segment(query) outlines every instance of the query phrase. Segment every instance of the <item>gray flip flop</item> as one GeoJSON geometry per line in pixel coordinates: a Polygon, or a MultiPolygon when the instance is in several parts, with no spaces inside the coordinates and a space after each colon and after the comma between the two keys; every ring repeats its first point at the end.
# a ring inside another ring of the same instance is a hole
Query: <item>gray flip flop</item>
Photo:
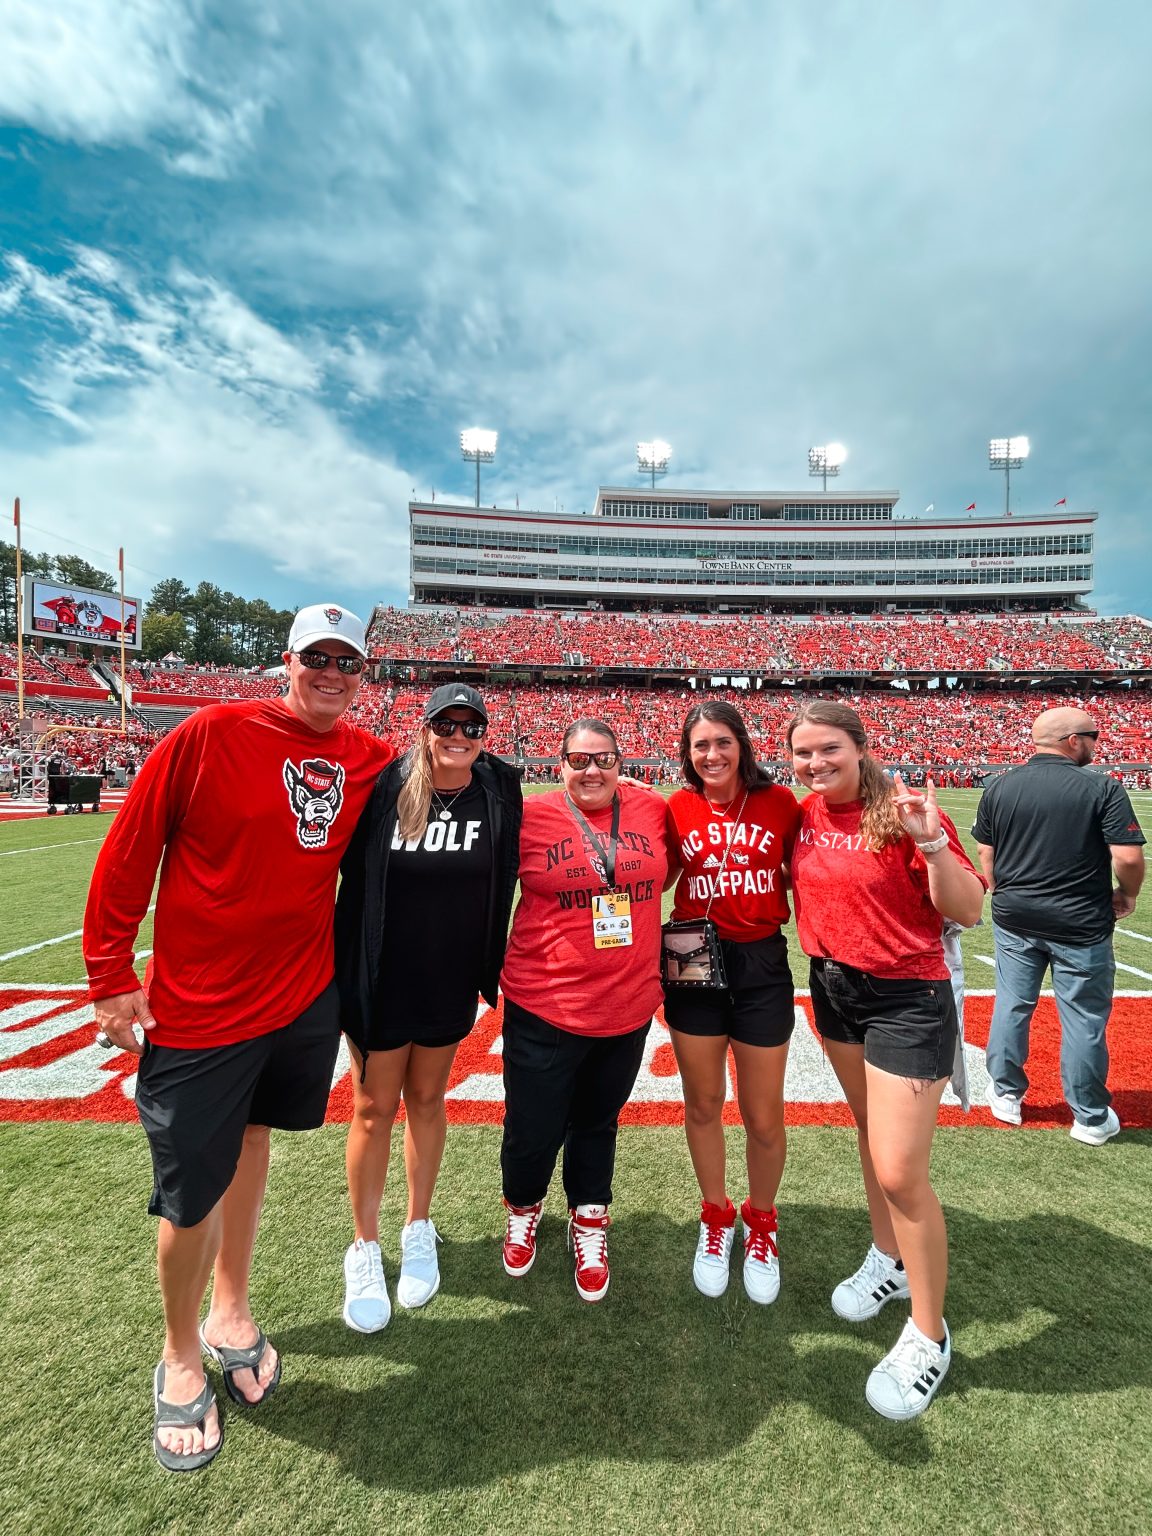
{"type": "Polygon", "coordinates": [[[196,1453],[181,1454],[164,1447],[159,1440],[159,1429],[171,1427],[199,1427],[206,1436],[206,1417],[216,1401],[212,1388],[206,1377],[201,1391],[193,1402],[184,1405],[172,1404],[163,1399],[166,1365],[162,1362],[157,1365],[154,1375],[154,1425],[153,1450],[158,1463],[167,1470],[177,1472],[195,1471],[211,1462],[222,1448],[224,1437],[223,1417],[218,1413],[220,1425],[220,1438],[216,1445],[196,1453]]]}
{"type": "Polygon", "coordinates": [[[252,1346],[245,1348],[236,1348],[224,1345],[214,1347],[207,1341],[202,1324],[199,1330],[200,1342],[205,1353],[218,1363],[224,1373],[224,1384],[230,1398],[241,1407],[256,1408],[266,1402],[280,1382],[282,1371],[282,1360],[278,1358],[274,1376],[265,1388],[261,1397],[255,1401],[250,1401],[235,1385],[232,1378],[234,1373],[241,1370],[250,1370],[258,1377],[258,1367],[268,1346],[268,1338],[259,1330],[257,1339],[252,1346]]]}

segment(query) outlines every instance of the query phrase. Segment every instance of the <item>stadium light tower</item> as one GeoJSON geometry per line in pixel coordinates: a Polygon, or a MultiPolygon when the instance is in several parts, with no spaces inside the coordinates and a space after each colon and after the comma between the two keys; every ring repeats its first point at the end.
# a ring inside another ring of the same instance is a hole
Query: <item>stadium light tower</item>
{"type": "Polygon", "coordinates": [[[841,466],[848,456],[846,447],[839,443],[832,443],[810,448],[808,457],[810,477],[822,477],[823,489],[826,493],[828,477],[838,477],[841,466]]]}
{"type": "Polygon", "coordinates": [[[637,443],[637,459],[638,471],[651,475],[651,486],[654,491],[656,477],[667,473],[668,464],[672,453],[671,446],[662,439],[637,443]]]}
{"type": "Polygon", "coordinates": [[[464,429],[460,434],[462,459],[476,463],[476,484],[475,505],[480,507],[480,467],[482,463],[494,462],[499,434],[492,430],[477,428],[464,429]]]}
{"type": "Polygon", "coordinates": [[[1015,437],[991,439],[989,445],[989,469],[995,471],[1003,471],[1005,475],[1005,515],[1010,516],[1010,477],[1012,468],[1019,468],[1029,456],[1030,450],[1029,440],[1025,435],[1015,437]]]}

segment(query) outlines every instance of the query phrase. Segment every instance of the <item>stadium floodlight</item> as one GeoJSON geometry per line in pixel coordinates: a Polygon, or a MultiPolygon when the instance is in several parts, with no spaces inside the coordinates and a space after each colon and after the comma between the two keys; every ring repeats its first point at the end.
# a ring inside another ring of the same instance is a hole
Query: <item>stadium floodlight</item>
{"type": "Polygon", "coordinates": [[[654,491],[656,477],[667,473],[668,464],[672,454],[672,448],[666,441],[658,440],[638,442],[636,451],[638,470],[651,476],[651,486],[654,491]]]}
{"type": "Polygon", "coordinates": [[[476,463],[476,482],[475,505],[480,506],[480,464],[494,462],[498,440],[498,431],[475,427],[463,430],[460,434],[460,440],[462,459],[476,463]]]}
{"type": "Polygon", "coordinates": [[[1010,516],[1010,477],[1012,468],[1019,468],[1030,455],[1030,445],[1028,437],[1023,436],[991,439],[989,443],[989,469],[995,471],[1003,471],[1005,475],[1005,515],[1010,516]]]}
{"type": "Polygon", "coordinates": [[[838,476],[841,466],[848,456],[847,450],[843,444],[831,443],[826,445],[810,447],[808,458],[810,476],[822,478],[823,488],[826,492],[828,478],[838,476]]]}

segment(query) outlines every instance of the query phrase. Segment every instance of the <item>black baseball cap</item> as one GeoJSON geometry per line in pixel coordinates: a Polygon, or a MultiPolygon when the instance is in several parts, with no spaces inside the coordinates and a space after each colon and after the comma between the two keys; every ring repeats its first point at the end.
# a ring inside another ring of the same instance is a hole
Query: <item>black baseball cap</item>
{"type": "Polygon", "coordinates": [[[429,722],[452,708],[466,708],[475,712],[485,724],[489,723],[489,717],[482,696],[474,687],[461,683],[451,683],[439,687],[433,691],[425,707],[424,718],[425,722],[429,722]]]}

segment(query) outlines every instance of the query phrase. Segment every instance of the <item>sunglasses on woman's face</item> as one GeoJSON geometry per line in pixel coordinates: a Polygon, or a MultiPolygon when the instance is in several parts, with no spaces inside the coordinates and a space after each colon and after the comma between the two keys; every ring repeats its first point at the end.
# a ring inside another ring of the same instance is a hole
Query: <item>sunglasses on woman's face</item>
{"type": "Polygon", "coordinates": [[[609,750],[592,753],[581,751],[573,751],[562,754],[562,760],[572,769],[577,772],[584,771],[593,763],[601,770],[606,771],[616,766],[619,761],[619,752],[609,750]]]}
{"type": "Polygon", "coordinates": [[[449,718],[439,718],[429,722],[431,731],[438,737],[446,739],[452,737],[458,727],[466,739],[473,741],[483,739],[487,728],[483,721],[461,721],[449,718]]]}
{"type": "Polygon", "coordinates": [[[323,650],[311,649],[296,653],[303,666],[311,670],[325,670],[330,662],[334,662],[339,671],[347,675],[360,674],[365,664],[360,656],[333,656],[323,650]]]}

